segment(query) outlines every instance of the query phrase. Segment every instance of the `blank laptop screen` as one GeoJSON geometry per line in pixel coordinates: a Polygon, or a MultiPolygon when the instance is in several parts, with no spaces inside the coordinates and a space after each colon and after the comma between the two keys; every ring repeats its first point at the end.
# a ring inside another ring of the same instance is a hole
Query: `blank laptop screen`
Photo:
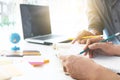
{"type": "Polygon", "coordinates": [[[46,35],[51,34],[50,18],[49,11],[49,7],[47,6],[34,5],[26,4],[20,4],[20,9],[21,15],[22,25],[23,29],[24,39],[26,38],[30,38],[32,37],[46,35]]]}

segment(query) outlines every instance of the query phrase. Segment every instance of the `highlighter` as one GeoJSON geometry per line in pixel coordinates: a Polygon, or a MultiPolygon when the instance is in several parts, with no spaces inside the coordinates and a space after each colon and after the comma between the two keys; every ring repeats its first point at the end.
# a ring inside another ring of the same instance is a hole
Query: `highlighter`
{"type": "Polygon", "coordinates": [[[46,59],[43,61],[30,61],[29,63],[34,66],[41,66],[47,63],[49,63],[49,61],[50,60],[46,59]]]}

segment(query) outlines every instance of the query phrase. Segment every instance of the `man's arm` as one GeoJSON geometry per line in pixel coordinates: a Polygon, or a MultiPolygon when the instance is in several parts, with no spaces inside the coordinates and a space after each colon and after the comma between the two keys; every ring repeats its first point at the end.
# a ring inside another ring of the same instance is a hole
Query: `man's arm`
{"type": "Polygon", "coordinates": [[[72,42],[72,43],[79,42],[81,44],[85,44],[87,40],[88,39],[83,39],[81,38],[85,36],[98,35],[102,35],[103,33],[104,26],[103,21],[101,18],[99,13],[101,13],[99,7],[101,4],[102,6],[102,0],[87,0],[87,15],[89,23],[89,25],[88,30],[81,31],[78,35],[72,42]]]}
{"type": "Polygon", "coordinates": [[[74,56],[73,55],[71,56],[63,56],[59,58],[62,60],[63,65],[66,69],[66,70],[72,78],[74,78],[78,80],[120,80],[120,76],[108,69],[96,63],[92,60],[88,58],[82,57],[78,55],[74,56]]]}
{"type": "Polygon", "coordinates": [[[101,66],[97,69],[95,76],[96,74],[96,80],[120,80],[120,77],[117,73],[113,72],[112,71],[101,66]]]}
{"type": "Polygon", "coordinates": [[[87,0],[87,13],[89,25],[88,30],[89,28],[90,32],[92,32],[94,34],[98,35],[103,34],[104,25],[101,19],[100,14],[99,15],[100,9],[99,4],[101,4],[102,6],[102,4],[101,0],[87,0]],[[99,2],[99,3],[98,4],[98,2],[99,2]]]}

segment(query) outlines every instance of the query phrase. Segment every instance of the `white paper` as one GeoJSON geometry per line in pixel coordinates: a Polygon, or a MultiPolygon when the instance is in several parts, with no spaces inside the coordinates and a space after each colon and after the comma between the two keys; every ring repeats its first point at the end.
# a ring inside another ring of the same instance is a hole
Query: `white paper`
{"type": "MultiPolygon", "coordinates": [[[[95,57],[93,58],[90,58],[95,61],[97,63],[115,72],[120,73],[120,57],[118,56],[112,56],[100,55],[100,54],[95,57]]],[[[68,55],[75,54],[75,55],[80,53],[83,49],[85,46],[85,45],[72,44],[64,43],[60,44],[59,42],[59,44],[55,44],[53,48],[55,49],[58,56],[61,55],[68,55]]]]}

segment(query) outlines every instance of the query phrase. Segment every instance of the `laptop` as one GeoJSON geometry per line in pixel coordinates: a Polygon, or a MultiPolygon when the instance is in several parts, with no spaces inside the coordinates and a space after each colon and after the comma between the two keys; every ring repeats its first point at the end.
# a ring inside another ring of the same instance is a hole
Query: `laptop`
{"type": "Polygon", "coordinates": [[[47,44],[47,45],[58,42],[63,42],[68,38],[62,35],[58,35],[52,34],[50,20],[49,6],[38,5],[24,4],[20,4],[20,10],[22,23],[23,35],[25,41],[34,43],[47,44]]]}

